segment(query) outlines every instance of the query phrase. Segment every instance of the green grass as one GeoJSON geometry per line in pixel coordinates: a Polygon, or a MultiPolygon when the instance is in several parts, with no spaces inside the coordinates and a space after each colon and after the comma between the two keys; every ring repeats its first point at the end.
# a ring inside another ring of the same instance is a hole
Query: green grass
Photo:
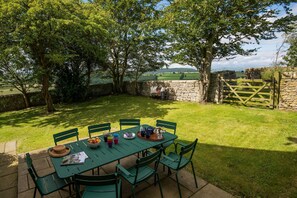
{"type": "Polygon", "coordinates": [[[33,108],[25,110],[2,113],[0,115],[0,142],[17,140],[19,153],[52,146],[54,145],[52,134],[71,128],[78,127],[81,138],[87,136],[87,126],[98,123],[111,122],[113,131],[119,129],[118,119],[123,118],[141,118],[141,122],[154,125],[156,119],[162,119],[177,122],[177,133],[179,141],[188,142],[193,141],[197,136],[199,140],[194,157],[194,164],[198,175],[209,182],[235,195],[246,197],[296,197],[297,193],[297,121],[297,113],[274,110],[259,109],[236,106],[207,104],[209,105],[200,105],[195,103],[185,102],[155,100],[150,98],[121,95],[103,97],[84,103],[68,105],[56,105],[57,112],[48,115],[44,113],[44,107],[33,108]]]}

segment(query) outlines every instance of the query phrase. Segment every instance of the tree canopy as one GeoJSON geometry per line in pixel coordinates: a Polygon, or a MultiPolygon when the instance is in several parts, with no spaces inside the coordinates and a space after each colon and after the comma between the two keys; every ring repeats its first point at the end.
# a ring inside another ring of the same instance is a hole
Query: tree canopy
{"type": "Polygon", "coordinates": [[[107,33],[105,27],[108,18],[104,11],[97,7],[91,6],[87,4],[82,4],[76,0],[68,0],[64,1],[54,0],[12,0],[8,1],[2,0],[0,4],[1,44],[6,47],[17,46],[26,51],[35,62],[35,71],[38,75],[42,86],[42,91],[47,107],[48,112],[55,111],[49,90],[51,80],[54,68],[58,65],[62,65],[73,58],[83,53],[85,58],[92,56],[91,61],[100,57],[101,48],[100,44],[107,33]]]}
{"type": "Polygon", "coordinates": [[[186,1],[174,1],[166,8],[164,20],[165,28],[172,39],[170,45],[169,51],[174,61],[194,66],[200,71],[202,83],[201,89],[203,96],[200,101],[207,101],[208,90],[210,81],[210,72],[213,59],[218,59],[226,57],[231,59],[235,54],[248,55],[256,51],[256,48],[250,49],[244,49],[242,44],[258,43],[262,39],[270,39],[275,38],[275,31],[286,31],[292,21],[293,16],[288,6],[290,1],[281,1],[265,0],[261,1],[249,0],[236,1],[232,0],[203,0],[199,1],[190,0],[186,1]],[[277,18],[283,8],[288,14],[283,17],[277,18]]]}
{"type": "Polygon", "coordinates": [[[297,67],[297,24],[295,24],[294,27],[293,31],[289,34],[286,41],[290,46],[287,52],[287,53],[284,58],[286,65],[290,67],[297,67]]]}
{"type": "Polygon", "coordinates": [[[110,25],[108,30],[110,35],[107,47],[108,51],[107,67],[109,73],[113,80],[114,90],[117,94],[123,92],[123,81],[127,73],[134,72],[138,76],[136,73],[152,70],[159,68],[165,65],[163,57],[161,53],[163,49],[164,43],[163,39],[164,33],[157,27],[155,22],[160,16],[160,12],[157,8],[157,5],[161,0],[124,0],[120,1],[116,0],[98,0],[94,1],[97,5],[101,5],[105,10],[109,12],[114,22],[110,25]]]}

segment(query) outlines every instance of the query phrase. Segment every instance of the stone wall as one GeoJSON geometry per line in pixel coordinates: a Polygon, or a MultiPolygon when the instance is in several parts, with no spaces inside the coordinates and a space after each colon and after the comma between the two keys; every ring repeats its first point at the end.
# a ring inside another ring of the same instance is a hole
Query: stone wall
{"type": "MultiPolygon", "coordinates": [[[[9,111],[24,109],[25,107],[25,103],[22,94],[13,94],[9,95],[4,95],[0,96],[0,112],[4,112],[9,111]]],[[[109,84],[91,85],[89,88],[88,93],[88,97],[97,97],[111,94],[112,92],[112,85],[111,83],[109,84]]],[[[38,106],[45,105],[45,102],[40,92],[36,92],[32,93],[28,93],[31,106],[38,106]]],[[[57,97],[55,95],[53,91],[52,90],[51,95],[54,102],[54,103],[58,103],[59,101],[57,97]]]]}
{"type": "MultiPolygon", "coordinates": [[[[3,112],[17,110],[25,109],[25,102],[22,94],[11,94],[9,95],[1,95],[0,98],[0,112],[3,112]]],[[[35,92],[31,93],[28,93],[28,95],[31,106],[36,106],[45,105],[45,101],[44,101],[41,93],[39,92],[35,92]]],[[[51,95],[54,102],[57,102],[57,100],[54,94],[52,92],[51,95]]]]}
{"type": "MultiPolygon", "coordinates": [[[[165,87],[166,90],[168,94],[168,99],[170,100],[187,101],[199,102],[201,96],[200,93],[200,88],[201,84],[200,81],[196,80],[165,80],[163,81],[153,81],[139,82],[138,85],[139,94],[142,95],[146,96],[150,96],[150,88],[154,86],[165,87]]],[[[133,83],[127,83],[126,85],[126,89],[127,93],[134,95],[136,94],[135,89],[135,84],[133,83]]]]}
{"type": "Polygon", "coordinates": [[[284,72],[282,75],[280,85],[280,96],[279,107],[280,109],[291,110],[297,111],[297,71],[293,72],[284,72]]]}

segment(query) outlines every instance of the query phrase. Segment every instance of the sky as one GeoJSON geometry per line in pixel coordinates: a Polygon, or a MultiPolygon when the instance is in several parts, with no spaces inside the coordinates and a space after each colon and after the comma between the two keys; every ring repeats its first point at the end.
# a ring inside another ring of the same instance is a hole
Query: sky
{"type": "MultiPolygon", "coordinates": [[[[268,40],[262,40],[259,45],[255,44],[256,45],[249,45],[246,47],[251,48],[255,47],[259,48],[256,54],[257,55],[245,56],[238,56],[235,58],[230,60],[222,59],[218,61],[214,61],[212,65],[212,69],[213,71],[224,70],[233,70],[240,71],[249,68],[263,67],[272,66],[272,65],[276,58],[276,53],[278,49],[282,45],[284,38],[284,33],[276,33],[277,38],[276,39],[268,40]]],[[[286,44],[281,48],[281,53],[277,61],[281,61],[283,56],[286,54],[286,48],[287,50],[289,46],[290,45],[286,44]]],[[[294,3],[292,6],[293,13],[297,15],[297,3],[294,3]]],[[[169,67],[171,68],[175,68],[182,67],[182,65],[177,64],[173,64],[169,67]]],[[[185,66],[189,68],[191,67],[189,66],[185,66]]]]}

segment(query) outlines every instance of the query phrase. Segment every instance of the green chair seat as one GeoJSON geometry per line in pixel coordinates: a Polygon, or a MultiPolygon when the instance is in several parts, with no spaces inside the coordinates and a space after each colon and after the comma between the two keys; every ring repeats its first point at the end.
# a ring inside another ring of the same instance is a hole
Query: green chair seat
{"type": "Polygon", "coordinates": [[[70,185],[72,182],[70,178],[63,179],[59,178],[55,171],[54,172],[45,176],[40,177],[37,173],[32,162],[32,160],[29,153],[27,153],[26,156],[26,162],[28,166],[28,171],[35,185],[34,196],[35,198],[36,194],[36,190],[38,190],[40,192],[41,196],[42,197],[51,193],[59,190],[67,186],[69,186],[69,192],[71,196],[71,190],[70,185]]]}
{"type": "MultiPolygon", "coordinates": [[[[144,166],[146,167],[140,167],[138,170],[138,174],[136,179],[136,183],[139,183],[143,181],[150,176],[153,175],[155,170],[152,168],[148,166],[144,166]]],[[[135,182],[135,178],[137,173],[137,169],[134,167],[128,169],[126,170],[130,173],[129,175],[123,174],[121,175],[131,184],[133,184],[135,182]]]]}
{"type": "Polygon", "coordinates": [[[71,183],[71,181],[69,178],[65,179],[60,179],[56,173],[52,173],[43,177],[39,177],[36,181],[35,179],[35,185],[36,183],[37,187],[42,195],[46,195],[56,191],[63,188],[71,183]]]}
{"type": "Polygon", "coordinates": [[[179,160],[180,158],[180,156],[175,153],[171,152],[166,156],[163,156],[163,160],[162,158],[161,163],[170,168],[174,170],[180,169],[187,165],[189,163],[189,159],[185,158],[186,157],[181,157],[181,160],[179,160]]]}
{"type": "Polygon", "coordinates": [[[162,149],[160,149],[156,152],[150,154],[145,157],[136,159],[136,165],[127,169],[122,166],[119,164],[116,166],[118,171],[124,179],[132,185],[132,194],[134,198],[135,196],[135,186],[153,176],[154,176],[154,183],[158,182],[161,195],[163,198],[163,194],[160,182],[158,173],[157,172],[159,162],[162,151],[162,149]],[[154,164],[153,168],[149,165],[154,164]]]}

